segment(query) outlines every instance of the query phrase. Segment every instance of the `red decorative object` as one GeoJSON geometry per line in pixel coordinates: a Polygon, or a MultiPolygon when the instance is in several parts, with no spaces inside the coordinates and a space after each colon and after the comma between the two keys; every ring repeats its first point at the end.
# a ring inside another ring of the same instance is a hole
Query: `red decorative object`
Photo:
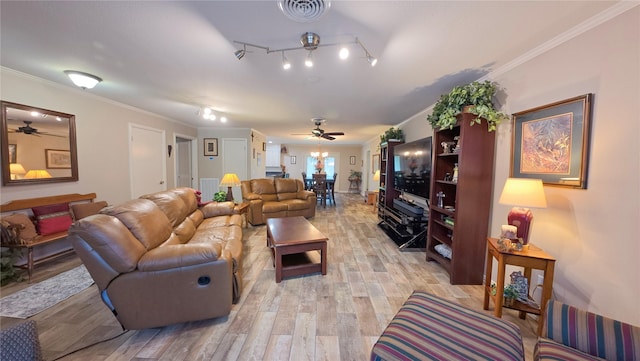
{"type": "Polygon", "coordinates": [[[517,237],[522,239],[523,245],[527,245],[528,241],[530,225],[533,219],[533,215],[530,209],[526,208],[515,207],[511,209],[508,215],[508,223],[513,226],[517,227],[517,237]]]}

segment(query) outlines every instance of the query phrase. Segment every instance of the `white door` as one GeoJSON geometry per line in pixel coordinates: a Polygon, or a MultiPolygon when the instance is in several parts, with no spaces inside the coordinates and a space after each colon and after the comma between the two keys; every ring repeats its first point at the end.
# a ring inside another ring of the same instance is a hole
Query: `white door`
{"type": "Polygon", "coordinates": [[[132,198],[136,198],[142,195],[166,190],[166,156],[165,131],[138,125],[130,124],[129,128],[130,138],[129,148],[130,156],[131,192],[132,198]]]}
{"type": "Polygon", "coordinates": [[[192,156],[191,154],[192,140],[178,137],[176,139],[176,150],[175,154],[176,160],[176,183],[177,187],[193,187],[192,168],[192,156]]]}
{"type": "MultiPolygon", "coordinates": [[[[223,159],[223,175],[227,173],[235,173],[240,180],[248,180],[247,167],[248,161],[247,140],[243,138],[222,138],[222,146],[221,150],[223,159]]],[[[242,196],[240,187],[232,187],[233,197],[236,202],[240,202],[242,200],[242,196]]]]}

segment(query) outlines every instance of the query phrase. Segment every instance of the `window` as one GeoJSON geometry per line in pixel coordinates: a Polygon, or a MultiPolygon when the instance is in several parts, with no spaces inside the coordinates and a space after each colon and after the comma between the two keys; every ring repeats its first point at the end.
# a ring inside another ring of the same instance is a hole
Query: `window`
{"type": "MultiPolygon", "coordinates": [[[[322,167],[322,171],[326,173],[328,178],[332,179],[333,175],[335,172],[335,158],[330,156],[323,159],[321,163],[322,167]]],[[[317,173],[316,166],[318,162],[318,158],[310,156],[306,156],[306,173],[310,179],[312,174],[317,173]]]]}

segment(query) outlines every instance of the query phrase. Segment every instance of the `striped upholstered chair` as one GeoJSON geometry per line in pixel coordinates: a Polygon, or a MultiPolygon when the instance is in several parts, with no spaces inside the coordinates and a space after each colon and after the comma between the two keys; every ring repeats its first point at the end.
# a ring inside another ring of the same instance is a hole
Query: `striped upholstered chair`
{"type": "Polygon", "coordinates": [[[640,327],[634,326],[573,307],[551,299],[547,305],[545,320],[544,334],[547,338],[540,338],[534,349],[534,360],[607,360],[612,361],[629,360],[640,360],[640,327]]]}
{"type": "Polygon", "coordinates": [[[503,361],[524,360],[523,342],[519,328],[512,323],[471,309],[425,292],[414,292],[397,313],[373,347],[371,353],[371,361],[390,360],[498,360],[503,361]]]}

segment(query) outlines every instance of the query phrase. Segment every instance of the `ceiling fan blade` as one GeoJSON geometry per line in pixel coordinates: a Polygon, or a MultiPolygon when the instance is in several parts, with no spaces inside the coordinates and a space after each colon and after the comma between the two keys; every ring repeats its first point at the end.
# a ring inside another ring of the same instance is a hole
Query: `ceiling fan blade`
{"type": "Polygon", "coordinates": [[[334,140],[336,139],[327,133],[325,133],[320,136],[321,137],[328,140],[334,140]]]}
{"type": "Polygon", "coordinates": [[[340,136],[345,135],[344,132],[328,132],[323,134],[326,134],[324,135],[336,136],[340,136]]]}

